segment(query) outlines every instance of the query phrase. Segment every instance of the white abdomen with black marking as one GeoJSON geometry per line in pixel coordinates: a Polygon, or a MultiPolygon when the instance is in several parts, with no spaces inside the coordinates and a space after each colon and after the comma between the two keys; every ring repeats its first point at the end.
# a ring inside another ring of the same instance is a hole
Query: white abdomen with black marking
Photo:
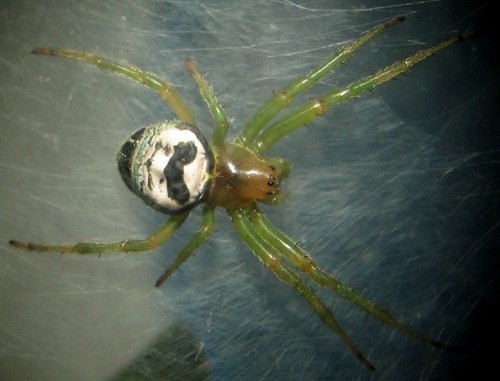
{"type": "Polygon", "coordinates": [[[163,212],[170,214],[177,214],[193,207],[202,201],[208,189],[214,165],[213,155],[207,142],[197,128],[180,121],[168,121],[159,125],[148,127],[137,131],[123,146],[118,155],[118,163],[121,174],[128,187],[150,205],[163,212]]]}

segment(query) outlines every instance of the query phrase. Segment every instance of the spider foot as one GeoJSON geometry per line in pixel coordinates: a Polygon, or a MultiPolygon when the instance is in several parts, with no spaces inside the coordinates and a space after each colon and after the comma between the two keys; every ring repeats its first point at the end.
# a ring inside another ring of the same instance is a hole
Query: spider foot
{"type": "Polygon", "coordinates": [[[36,250],[36,245],[35,245],[31,243],[27,243],[15,240],[9,240],[9,244],[15,247],[27,250],[36,250]]]}

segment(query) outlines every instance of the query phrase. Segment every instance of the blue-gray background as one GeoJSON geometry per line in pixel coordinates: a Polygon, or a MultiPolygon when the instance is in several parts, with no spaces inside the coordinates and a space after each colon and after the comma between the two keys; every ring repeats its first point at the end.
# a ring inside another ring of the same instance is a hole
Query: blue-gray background
{"type": "Polygon", "coordinates": [[[451,379],[472,365],[482,368],[492,365],[485,345],[495,332],[490,305],[496,301],[499,212],[498,65],[490,36],[486,3],[440,0],[411,3],[392,1],[302,1],[62,2],[0,2],[0,189],[1,225],[0,378],[7,380],[104,380],[110,378],[172,324],[180,321],[198,338],[197,349],[208,357],[212,380],[451,379]],[[148,254],[77,257],[21,252],[8,246],[9,238],[50,243],[116,240],[145,237],[165,221],[165,216],[147,207],[124,186],[116,169],[115,154],[124,140],[138,128],[173,116],[155,93],[128,80],[70,60],[30,55],[32,47],[47,46],[93,52],[152,71],[175,85],[194,110],[203,132],[209,135],[213,124],[183,63],[191,56],[214,87],[231,120],[233,136],[264,100],[344,44],[375,25],[404,13],[409,19],[378,38],[301,100],[308,100],[432,44],[471,28],[481,33],[422,64],[407,75],[334,110],[276,146],[270,154],[289,159],[293,172],[286,186],[288,197],[283,206],[263,208],[275,224],[310,252],[319,265],[392,312],[404,322],[433,337],[463,346],[460,352],[440,352],[396,332],[325,291],[319,293],[336,312],[339,320],[378,370],[370,374],[331,331],[325,327],[296,292],[282,284],[252,256],[220,210],[216,235],[158,291],[153,282],[200,224],[199,209],[167,246],[148,254]]]}

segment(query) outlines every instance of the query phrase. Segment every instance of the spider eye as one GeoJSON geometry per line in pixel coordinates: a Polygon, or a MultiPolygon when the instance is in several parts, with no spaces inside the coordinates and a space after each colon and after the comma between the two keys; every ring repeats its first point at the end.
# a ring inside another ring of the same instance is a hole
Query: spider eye
{"type": "Polygon", "coordinates": [[[177,214],[193,207],[202,201],[208,190],[214,165],[214,160],[212,152],[207,142],[199,130],[195,127],[179,121],[167,121],[161,124],[144,128],[134,133],[131,137],[122,147],[118,155],[118,164],[121,175],[130,190],[139,196],[148,204],[160,211],[170,214],[177,214]]]}

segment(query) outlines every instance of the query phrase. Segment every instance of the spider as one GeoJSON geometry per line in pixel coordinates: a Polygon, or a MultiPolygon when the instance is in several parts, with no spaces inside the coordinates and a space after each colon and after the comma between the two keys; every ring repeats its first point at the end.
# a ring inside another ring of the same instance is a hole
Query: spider
{"type": "Polygon", "coordinates": [[[193,208],[203,202],[203,226],[192,238],[155,283],[157,288],[208,239],[215,229],[215,207],[225,208],[237,232],[260,261],[282,281],[297,290],[326,325],[338,335],[366,367],[371,370],[375,368],[337,322],[333,313],[321,300],[308,284],[307,277],[320,286],[330,289],[381,321],[392,326],[410,336],[439,348],[448,346],[428,337],[401,323],[387,311],[379,307],[322,270],[305,251],[272,224],[261,211],[256,201],[278,205],[283,199],[279,184],[289,176],[290,168],[285,160],[262,156],[274,145],[286,136],[322,115],[332,106],[352,99],[405,72],[418,63],[457,42],[471,36],[468,32],[421,51],[311,102],[282,117],[277,117],[297,96],[313,86],[350,58],[361,47],[389,28],[403,21],[405,17],[398,17],[374,28],[340,50],[307,74],[285,87],[264,104],[232,142],[225,142],[229,122],[212,89],[190,59],[185,62],[216,124],[211,140],[207,141],[198,129],[193,114],[173,86],[153,74],[95,55],[73,51],[36,48],[31,53],[82,60],[97,67],[121,74],[156,91],[176,115],[177,119],[140,129],[123,144],[117,158],[120,173],[129,189],[154,208],[171,216],[167,222],[146,239],[107,243],[78,243],[74,245],[50,245],[29,243],[13,240],[8,242],[15,247],[33,251],[86,254],[95,253],[141,252],[154,249],[168,241],[185,221],[193,208]]]}

